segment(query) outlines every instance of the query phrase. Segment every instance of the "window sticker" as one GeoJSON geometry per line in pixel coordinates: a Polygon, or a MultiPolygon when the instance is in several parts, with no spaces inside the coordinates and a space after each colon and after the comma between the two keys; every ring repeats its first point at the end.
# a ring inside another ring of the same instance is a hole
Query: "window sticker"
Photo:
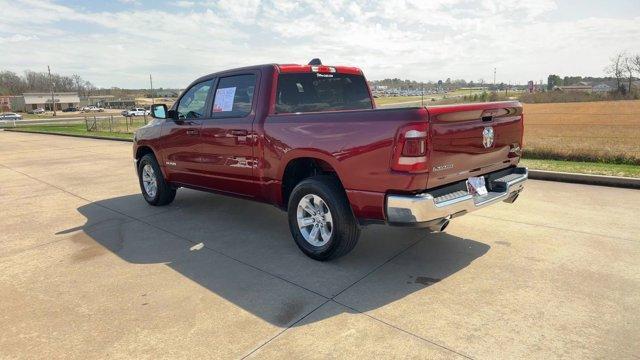
{"type": "Polygon", "coordinates": [[[236,87],[230,87],[226,88],[220,88],[216,91],[214,104],[213,108],[213,112],[225,112],[232,111],[233,107],[234,97],[235,97],[236,87]]]}

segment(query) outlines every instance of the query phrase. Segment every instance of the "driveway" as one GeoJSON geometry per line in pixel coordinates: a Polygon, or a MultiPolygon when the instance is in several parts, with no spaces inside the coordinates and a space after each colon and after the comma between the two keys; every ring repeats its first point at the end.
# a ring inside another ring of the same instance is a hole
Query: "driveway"
{"type": "Polygon", "coordinates": [[[380,226],[365,227],[358,246],[349,255],[326,264],[310,260],[299,251],[290,236],[285,214],[272,206],[183,189],[169,207],[148,207],[140,195],[131,159],[131,143],[0,131],[0,358],[176,358],[325,358],[329,357],[476,358],[640,358],[640,191],[530,180],[517,202],[487,208],[453,221],[445,233],[431,234],[424,231],[380,226]]]}

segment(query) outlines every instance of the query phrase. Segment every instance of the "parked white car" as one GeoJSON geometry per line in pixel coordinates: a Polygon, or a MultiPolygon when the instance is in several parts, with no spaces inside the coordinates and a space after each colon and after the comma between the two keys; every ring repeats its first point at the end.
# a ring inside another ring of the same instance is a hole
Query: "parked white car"
{"type": "Polygon", "coordinates": [[[45,113],[45,109],[43,108],[39,108],[32,110],[31,114],[43,114],[45,113]]]}
{"type": "Polygon", "coordinates": [[[125,116],[141,116],[150,115],[150,111],[146,109],[142,108],[131,108],[133,109],[123,111],[122,115],[123,114],[125,116]]]}
{"type": "Polygon", "coordinates": [[[17,120],[22,120],[22,116],[16,113],[8,112],[4,113],[0,113],[0,121],[4,120],[8,120],[12,121],[17,120]]]}
{"type": "Polygon", "coordinates": [[[82,111],[87,112],[103,112],[104,110],[103,108],[95,106],[91,105],[93,106],[84,107],[82,110],[82,111]]]}

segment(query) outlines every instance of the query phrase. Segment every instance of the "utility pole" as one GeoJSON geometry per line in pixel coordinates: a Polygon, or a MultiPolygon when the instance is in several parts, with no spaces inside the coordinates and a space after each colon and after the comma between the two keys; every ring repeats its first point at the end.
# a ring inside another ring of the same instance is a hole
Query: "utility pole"
{"type": "Polygon", "coordinates": [[[493,80],[494,92],[497,91],[496,78],[496,69],[494,66],[493,80]]]}
{"type": "Polygon", "coordinates": [[[54,86],[50,70],[50,66],[48,64],[47,69],[48,67],[49,82],[50,80],[51,97],[52,103],[53,115],[55,118],[56,114],[55,100],[54,93],[54,86]]]}
{"type": "Polygon", "coordinates": [[[151,91],[152,105],[154,105],[154,98],[153,87],[152,76],[153,75],[149,74],[150,84],[151,91]]]}

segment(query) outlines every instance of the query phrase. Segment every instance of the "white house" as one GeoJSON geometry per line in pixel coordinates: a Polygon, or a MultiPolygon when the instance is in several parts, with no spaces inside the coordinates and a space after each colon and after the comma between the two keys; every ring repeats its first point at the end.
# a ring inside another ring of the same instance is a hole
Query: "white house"
{"type": "Polygon", "coordinates": [[[43,108],[46,110],[53,110],[52,102],[55,105],[56,110],[61,110],[65,108],[79,106],[80,100],[78,94],[75,92],[64,92],[51,94],[46,92],[40,93],[24,93],[22,96],[22,109],[20,110],[27,112],[39,108],[43,108]]]}
{"type": "Polygon", "coordinates": [[[604,83],[600,83],[592,87],[592,91],[595,92],[602,93],[611,91],[613,88],[609,85],[604,83]]]}

